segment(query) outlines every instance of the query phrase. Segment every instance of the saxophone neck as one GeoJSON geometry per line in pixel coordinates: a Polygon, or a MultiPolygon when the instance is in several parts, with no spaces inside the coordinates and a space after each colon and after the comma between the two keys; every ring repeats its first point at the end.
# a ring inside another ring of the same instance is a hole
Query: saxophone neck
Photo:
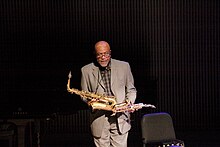
{"type": "Polygon", "coordinates": [[[72,75],[71,74],[71,70],[68,75],[67,89],[68,92],[73,93],[74,91],[75,90],[70,88],[70,83],[72,75]]]}

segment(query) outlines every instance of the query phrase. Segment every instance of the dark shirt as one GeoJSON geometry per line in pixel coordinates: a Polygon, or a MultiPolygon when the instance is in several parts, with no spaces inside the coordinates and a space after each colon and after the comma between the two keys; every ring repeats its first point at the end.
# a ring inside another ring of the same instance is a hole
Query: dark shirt
{"type": "Polygon", "coordinates": [[[111,64],[109,64],[104,70],[100,70],[102,78],[105,88],[105,95],[109,96],[113,96],[113,94],[111,90],[111,64]]]}

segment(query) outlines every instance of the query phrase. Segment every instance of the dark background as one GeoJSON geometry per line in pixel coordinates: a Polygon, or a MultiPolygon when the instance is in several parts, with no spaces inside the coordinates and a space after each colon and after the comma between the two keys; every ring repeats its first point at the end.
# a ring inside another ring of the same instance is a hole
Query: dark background
{"type": "Polygon", "coordinates": [[[220,5],[218,0],[177,0],[158,1],[156,0],[31,0],[1,0],[0,6],[0,99],[1,117],[17,112],[23,112],[28,115],[33,113],[48,114],[55,112],[73,112],[83,109],[88,109],[78,96],[67,93],[66,88],[69,70],[72,70],[72,76],[71,87],[79,88],[80,74],[80,68],[84,65],[91,62],[93,47],[96,42],[100,40],[105,40],[110,43],[112,51],[112,57],[129,62],[135,79],[135,84],[138,91],[138,95],[137,102],[151,103],[156,105],[158,111],[164,111],[168,112],[173,116],[175,124],[177,128],[215,129],[220,127],[220,123],[217,119],[220,115],[219,105],[220,77],[220,26],[220,5]]]}

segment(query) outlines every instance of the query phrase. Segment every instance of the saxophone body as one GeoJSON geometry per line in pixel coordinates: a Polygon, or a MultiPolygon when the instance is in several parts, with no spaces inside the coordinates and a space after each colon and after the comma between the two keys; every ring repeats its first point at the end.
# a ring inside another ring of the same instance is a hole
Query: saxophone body
{"type": "Polygon", "coordinates": [[[71,74],[70,72],[68,77],[69,77],[67,85],[67,91],[71,93],[72,95],[73,93],[78,95],[82,98],[83,98],[87,101],[88,105],[92,107],[93,111],[95,109],[111,111],[113,110],[116,104],[116,98],[112,96],[107,96],[100,94],[98,94],[91,92],[81,90],[81,91],[77,89],[73,88],[70,88],[70,84],[71,74]]]}

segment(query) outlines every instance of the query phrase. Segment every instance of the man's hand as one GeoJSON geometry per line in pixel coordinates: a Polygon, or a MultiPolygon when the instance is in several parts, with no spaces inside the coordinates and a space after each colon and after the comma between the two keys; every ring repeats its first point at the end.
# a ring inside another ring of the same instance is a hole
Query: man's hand
{"type": "Polygon", "coordinates": [[[131,113],[135,112],[136,110],[133,106],[135,105],[129,100],[127,100],[128,106],[128,112],[131,113]]]}

